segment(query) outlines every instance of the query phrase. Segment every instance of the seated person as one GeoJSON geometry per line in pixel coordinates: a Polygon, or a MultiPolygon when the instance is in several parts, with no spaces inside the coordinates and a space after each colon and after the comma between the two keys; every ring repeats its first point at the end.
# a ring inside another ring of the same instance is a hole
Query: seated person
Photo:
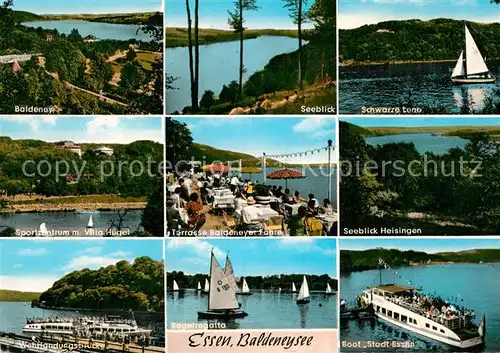
{"type": "Polygon", "coordinates": [[[314,201],[314,206],[315,204],[314,208],[317,209],[319,208],[319,203],[315,197],[314,194],[310,193],[312,194],[307,195],[309,196],[309,198],[308,202],[314,201]]]}
{"type": "Polygon", "coordinates": [[[334,215],[334,212],[330,202],[329,199],[324,199],[323,201],[322,212],[323,214],[328,215],[334,215]]]}
{"type": "Polygon", "coordinates": [[[307,235],[312,236],[320,236],[324,234],[323,225],[322,221],[315,217],[318,215],[317,210],[318,209],[312,208],[314,202],[310,201],[307,208],[304,222],[305,224],[307,235]]]}
{"type": "Polygon", "coordinates": [[[174,200],[170,199],[166,199],[166,214],[167,228],[167,232],[171,232],[173,230],[178,230],[180,226],[180,228],[187,228],[187,225],[182,218],[179,213],[178,209],[174,208],[174,200]]]}
{"type": "Polygon", "coordinates": [[[292,103],[296,101],[298,97],[298,93],[297,90],[294,90],[294,95],[290,96],[288,99],[288,101],[292,103]]]}
{"type": "Polygon", "coordinates": [[[198,230],[205,224],[206,220],[206,215],[201,202],[197,193],[192,193],[190,196],[190,200],[187,204],[185,208],[187,212],[189,217],[188,224],[189,228],[194,230],[198,230]]]}
{"type": "Polygon", "coordinates": [[[273,103],[273,104],[272,108],[274,109],[279,108],[285,106],[288,102],[289,104],[289,98],[290,97],[286,96],[279,102],[273,103]]]}
{"type": "Polygon", "coordinates": [[[282,195],[282,199],[283,203],[292,204],[293,202],[293,197],[290,193],[290,189],[286,188],[285,191],[286,192],[282,195]]]}
{"type": "Polygon", "coordinates": [[[308,214],[312,215],[310,216],[315,216],[319,214],[319,208],[317,208],[317,205],[314,199],[310,199],[307,205],[307,208],[308,214]]]}
{"type": "Polygon", "coordinates": [[[299,191],[295,191],[293,198],[293,202],[296,203],[301,203],[307,201],[300,196],[300,192],[299,191]]]}
{"type": "Polygon", "coordinates": [[[253,197],[249,197],[247,201],[248,205],[242,208],[241,213],[241,219],[243,228],[248,229],[257,229],[265,227],[262,222],[260,222],[261,215],[261,211],[258,207],[254,206],[256,202],[253,197]]]}
{"type": "Polygon", "coordinates": [[[271,109],[273,105],[272,104],[271,100],[268,97],[266,93],[264,96],[264,99],[260,105],[261,108],[267,109],[271,109]]]}
{"type": "MultiPolygon", "coordinates": [[[[247,200],[245,200],[241,192],[239,191],[237,191],[235,196],[236,196],[234,200],[235,211],[241,211],[244,207],[248,205],[247,200]]],[[[251,198],[252,200],[254,199],[252,198],[251,198]]],[[[255,202],[256,201],[252,202],[255,203],[255,202]]]]}
{"type": "Polygon", "coordinates": [[[290,236],[307,236],[306,231],[305,218],[307,210],[305,206],[300,206],[298,210],[298,214],[291,217],[289,222],[288,224],[288,228],[290,232],[290,236]]]}

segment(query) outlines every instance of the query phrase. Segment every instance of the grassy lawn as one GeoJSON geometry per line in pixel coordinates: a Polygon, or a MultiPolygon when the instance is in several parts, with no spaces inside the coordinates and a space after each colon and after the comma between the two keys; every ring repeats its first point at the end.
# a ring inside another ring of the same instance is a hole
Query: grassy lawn
{"type": "MultiPolygon", "coordinates": [[[[136,59],[139,63],[145,70],[150,71],[152,70],[152,65],[155,61],[155,59],[161,58],[162,55],[159,53],[145,52],[139,51],[138,50],[136,59]]],[[[121,73],[122,68],[126,65],[125,64],[117,61],[115,61],[111,62],[113,70],[113,74],[121,73]]]]}
{"type": "Polygon", "coordinates": [[[1,290],[0,288],[0,302],[30,302],[33,300],[39,299],[41,293],[33,292],[25,292],[10,290],[1,290]]]}

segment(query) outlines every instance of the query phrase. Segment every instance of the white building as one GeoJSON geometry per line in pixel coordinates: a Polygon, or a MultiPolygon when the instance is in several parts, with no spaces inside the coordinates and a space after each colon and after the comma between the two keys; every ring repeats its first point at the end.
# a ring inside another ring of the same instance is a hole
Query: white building
{"type": "Polygon", "coordinates": [[[110,148],[103,146],[98,148],[97,148],[92,151],[96,153],[97,154],[104,154],[110,156],[112,156],[114,152],[114,150],[110,148]]]}

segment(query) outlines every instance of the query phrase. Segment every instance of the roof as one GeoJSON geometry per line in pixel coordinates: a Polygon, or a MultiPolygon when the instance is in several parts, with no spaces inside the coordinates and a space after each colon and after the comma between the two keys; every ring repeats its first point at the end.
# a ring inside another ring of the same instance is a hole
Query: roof
{"type": "Polygon", "coordinates": [[[388,284],[390,285],[380,285],[376,287],[378,289],[382,291],[393,293],[393,294],[402,292],[415,290],[417,288],[403,286],[392,284],[388,284]]]}

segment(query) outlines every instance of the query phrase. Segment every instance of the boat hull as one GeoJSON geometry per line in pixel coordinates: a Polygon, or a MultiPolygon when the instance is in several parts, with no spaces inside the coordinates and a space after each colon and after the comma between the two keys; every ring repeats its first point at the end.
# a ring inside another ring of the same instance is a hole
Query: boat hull
{"type": "Polygon", "coordinates": [[[297,300],[297,304],[300,305],[306,304],[310,303],[310,300],[308,299],[299,299],[301,300],[297,300]]]}
{"type": "Polygon", "coordinates": [[[236,295],[247,296],[253,295],[252,293],[248,292],[245,293],[243,292],[239,293],[236,293],[236,295]]]}
{"type": "Polygon", "coordinates": [[[497,78],[452,78],[453,83],[457,85],[474,84],[484,84],[495,83],[496,79],[497,78]]]}
{"type": "Polygon", "coordinates": [[[332,296],[337,294],[335,292],[331,292],[329,293],[325,293],[326,296],[332,296]]]}
{"type": "Polygon", "coordinates": [[[248,316],[248,313],[245,312],[241,310],[237,310],[235,311],[231,311],[227,312],[221,311],[208,311],[198,312],[198,319],[212,319],[227,320],[237,318],[242,318],[248,316]]]}
{"type": "Polygon", "coordinates": [[[444,337],[438,335],[431,332],[427,332],[412,326],[402,324],[401,322],[377,313],[374,313],[376,317],[395,326],[405,329],[408,331],[418,334],[424,337],[429,338],[434,340],[462,350],[465,349],[469,349],[477,347],[484,345],[484,340],[480,336],[470,339],[462,341],[457,341],[444,337]]]}

